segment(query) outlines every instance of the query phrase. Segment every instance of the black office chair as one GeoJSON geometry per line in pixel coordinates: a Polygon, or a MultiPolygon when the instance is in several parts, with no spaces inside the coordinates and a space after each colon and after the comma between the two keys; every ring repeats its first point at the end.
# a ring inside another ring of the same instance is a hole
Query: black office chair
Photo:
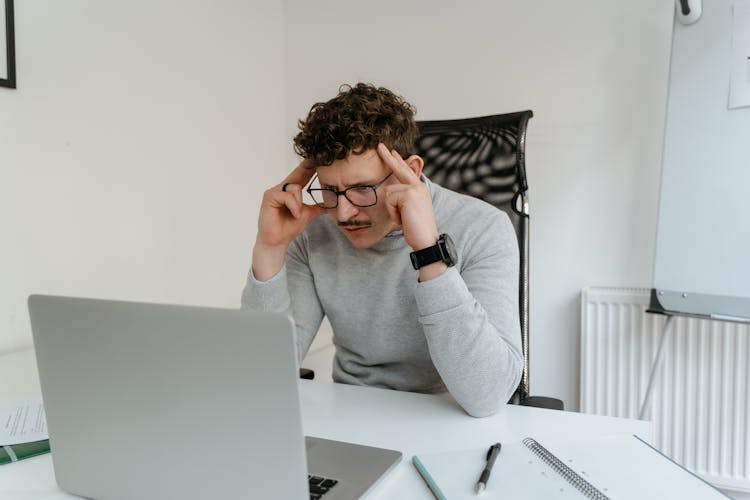
{"type": "Polygon", "coordinates": [[[545,408],[563,410],[565,406],[561,400],[542,396],[530,396],[529,381],[529,211],[527,195],[528,188],[525,166],[526,129],[528,121],[534,114],[529,110],[520,112],[466,119],[417,122],[420,132],[416,145],[416,153],[424,159],[424,174],[432,181],[446,188],[482,199],[507,213],[516,231],[520,253],[519,292],[519,307],[524,364],[521,382],[510,402],[517,404],[545,408]]]}

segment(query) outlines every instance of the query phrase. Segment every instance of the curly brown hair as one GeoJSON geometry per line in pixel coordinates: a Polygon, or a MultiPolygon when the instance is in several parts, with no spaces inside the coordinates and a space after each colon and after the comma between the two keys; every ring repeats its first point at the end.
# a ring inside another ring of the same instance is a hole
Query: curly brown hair
{"type": "Polygon", "coordinates": [[[386,88],[358,82],[354,87],[345,84],[340,87],[338,95],[329,101],[314,104],[305,120],[299,120],[298,124],[300,131],[294,139],[294,151],[303,158],[312,160],[315,166],[326,166],[347,157],[349,153],[360,154],[367,150],[376,148],[379,142],[383,142],[389,149],[395,149],[404,159],[414,154],[414,143],[418,134],[418,130],[414,119],[415,108],[401,97],[386,88]]]}

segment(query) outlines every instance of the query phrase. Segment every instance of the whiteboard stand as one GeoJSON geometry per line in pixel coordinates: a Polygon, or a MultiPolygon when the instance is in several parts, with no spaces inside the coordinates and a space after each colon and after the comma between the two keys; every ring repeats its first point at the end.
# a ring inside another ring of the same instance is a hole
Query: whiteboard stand
{"type": "Polygon", "coordinates": [[[643,420],[650,405],[651,394],[653,389],[654,382],[662,361],[664,348],[667,338],[671,330],[672,323],[674,316],[668,314],[664,325],[662,334],[656,356],[653,363],[649,378],[649,380],[641,407],[639,412],[638,419],[643,420]]]}

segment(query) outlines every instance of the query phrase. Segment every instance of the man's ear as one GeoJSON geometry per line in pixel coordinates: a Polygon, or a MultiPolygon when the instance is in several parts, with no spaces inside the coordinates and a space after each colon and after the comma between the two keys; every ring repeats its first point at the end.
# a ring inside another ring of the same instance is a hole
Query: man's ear
{"type": "Polygon", "coordinates": [[[420,177],[423,169],[424,163],[423,159],[417,155],[412,155],[405,160],[408,167],[419,177],[420,177]]]}

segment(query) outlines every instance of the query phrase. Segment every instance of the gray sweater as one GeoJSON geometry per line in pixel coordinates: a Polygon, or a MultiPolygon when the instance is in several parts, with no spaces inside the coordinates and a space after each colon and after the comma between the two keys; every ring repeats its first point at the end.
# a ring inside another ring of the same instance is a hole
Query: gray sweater
{"type": "Polygon", "coordinates": [[[522,362],[518,305],[518,246],[513,227],[505,213],[479,200],[443,188],[423,178],[430,188],[438,230],[453,237],[458,256],[456,265],[434,279],[420,283],[409,259],[410,249],[400,231],[395,231],[369,249],[355,249],[328,215],[317,217],[289,247],[284,268],[267,282],[258,282],[250,272],[242,297],[242,307],[256,310],[289,312],[295,319],[299,360],[305,356],[325,314],[331,323],[336,351],[333,366],[333,378],[337,382],[427,393],[448,391],[471,416],[489,416],[509,399],[520,381],[522,362]]]}

